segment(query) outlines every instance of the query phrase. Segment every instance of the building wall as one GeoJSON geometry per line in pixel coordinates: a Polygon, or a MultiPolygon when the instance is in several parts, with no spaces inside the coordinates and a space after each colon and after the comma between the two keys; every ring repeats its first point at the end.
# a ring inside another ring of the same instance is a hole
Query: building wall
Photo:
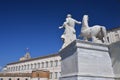
{"type": "Polygon", "coordinates": [[[116,43],[114,42],[120,41],[120,27],[107,31],[107,37],[108,43],[112,44],[110,43],[116,43]]]}
{"type": "MultiPolygon", "coordinates": [[[[11,64],[9,64],[5,67],[7,68],[6,73],[32,73],[33,70],[48,70],[50,72],[50,76],[49,80],[58,80],[59,76],[60,78],[61,70],[61,58],[58,54],[57,56],[53,56],[40,59],[42,58],[39,58],[34,60],[34,59],[29,61],[29,60],[22,62],[15,63],[11,64]]],[[[14,80],[13,78],[12,80],[14,80]]]]}
{"type": "Polygon", "coordinates": [[[110,51],[108,52],[110,52],[110,56],[112,61],[112,65],[114,72],[114,73],[116,77],[120,77],[120,41],[117,42],[110,45],[109,46],[110,51]]]}

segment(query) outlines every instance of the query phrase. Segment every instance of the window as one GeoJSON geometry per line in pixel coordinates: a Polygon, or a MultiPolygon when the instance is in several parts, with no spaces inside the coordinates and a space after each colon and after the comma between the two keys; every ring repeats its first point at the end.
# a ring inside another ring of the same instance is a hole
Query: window
{"type": "Polygon", "coordinates": [[[16,72],[17,70],[17,65],[16,67],[16,72]]]}
{"type": "Polygon", "coordinates": [[[10,66],[10,70],[11,72],[11,68],[10,66]]]}
{"type": "Polygon", "coordinates": [[[12,67],[12,71],[14,71],[14,67],[12,67]]]}
{"type": "Polygon", "coordinates": [[[11,67],[11,71],[13,71],[13,67],[11,67]]]}
{"type": "Polygon", "coordinates": [[[61,77],[61,72],[59,72],[59,77],[61,77]]]}
{"type": "Polygon", "coordinates": [[[29,69],[31,69],[31,64],[29,64],[29,69]]]}
{"type": "Polygon", "coordinates": [[[20,67],[19,65],[18,71],[20,71],[20,67]]]}
{"type": "MultiPolygon", "coordinates": [[[[12,71],[15,71],[15,67],[12,67],[12,71]]],[[[16,66],[16,68],[17,68],[17,67],[16,66]]]]}
{"type": "Polygon", "coordinates": [[[7,66],[7,71],[9,71],[9,68],[7,66]]]}
{"type": "Polygon", "coordinates": [[[10,67],[8,67],[8,71],[10,71],[10,67]]]}
{"type": "Polygon", "coordinates": [[[13,66],[12,68],[11,66],[11,72],[12,70],[13,66]]]}
{"type": "Polygon", "coordinates": [[[16,71],[16,67],[14,67],[14,71],[16,71]]]}
{"type": "Polygon", "coordinates": [[[23,69],[23,64],[22,66],[22,71],[23,69]]]}
{"type": "Polygon", "coordinates": [[[119,34],[115,34],[116,41],[119,41],[120,39],[120,38],[119,34]]]}
{"type": "Polygon", "coordinates": [[[15,71],[17,71],[17,66],[15,66],[15,71]]]}
{"type": "Polygon", "coordinates": [[[48,66],[48,62],[46,62],[46,69],[48,66]]]}
{"type": "Polygon", "coordinates": [[[55,72],[55,79],[59,78],[58,77],[58,72],[55,72]]]}
{"type": "Polygon", "coordinates": [[[15,67],[13,67],[13,72],[15,69],[15,67]]]}
{"type": "Polygon", "coordinates": [[[29,64],[27,64],[27,68],[25,69],[29,70],[29,64]]]}
{"type": "Polygon", "coordinates": [[[21,70],[21,65],[19,68],[20,72],[21,70]]]}
{"type": "Polygon", "coordinates": [[[38,68],[40,68],[40,63],[38,63],[38,68]]]}
{"type": "Polygon", "coordinates": [[[50,79],[52,79],[53,74],[54,73],[50,72],[50,79]]]}
{"type": "Polygon", "coordinates": [[[109,37],[107,37],[107,41],[109,42],[109,37]]]}
{"type": "Polygon", "coordinates": [[[8,69],[10,72],[10,67],[8,69]]]}
{"type": "Polygon", "coordinates": [[[33,64],[31,64],[31,70],[33,68],[33,64]]]}
{"type": "Polygon", "coordinates": [[[55,63],[55,67],[59,66],[58,65],[58,60],[56,60],[55,63]]]}
{"type": "Polygon", "coordinates": [[[53,66],[53,61],[50,61],[50,64],[52,68],[53,66]]]}
{"type": "Polygon", "coordinates": [[[24,65],[24,70],[26,70],[26,65],[24,65]]]}
{"type": "Polygon", "coordinates": [[[34,63],[34,69],[36,69],[36,63],[34,63]]]}
{"type": "Polygon", "coordinates": [[[44,62],[42,62],[42,68],[44,68],[44,62]]]}

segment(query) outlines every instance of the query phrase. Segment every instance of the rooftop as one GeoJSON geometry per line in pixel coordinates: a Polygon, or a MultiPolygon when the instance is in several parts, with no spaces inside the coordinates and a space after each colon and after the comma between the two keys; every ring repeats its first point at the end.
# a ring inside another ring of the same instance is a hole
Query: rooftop
{"type": "Polygon", "coordinates": [[[31,61],[41,59],[52,57],[59,56],[59,54],[57,53],[53,54],[47,55],[46,56],[42,56],[34,58],[33,58],[26,60],[20,61],[9,63],[6,65],[10,65],[19,63],[31,61]]]}
{"type": "Polygon", "coordinates": [[[119,27],[115,27],[111,29],[106,30],[109,31],[107,32],[114,31],[120,29],[120,25],[119,27]]]}

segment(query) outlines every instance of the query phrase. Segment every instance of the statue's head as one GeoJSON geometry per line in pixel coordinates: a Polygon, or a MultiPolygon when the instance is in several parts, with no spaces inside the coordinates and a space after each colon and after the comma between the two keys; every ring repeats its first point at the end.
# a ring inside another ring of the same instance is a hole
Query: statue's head
{"type": "Polygon", "coordinates": [[[67,17],[72,17],[72,15],[70,14],[68,14],[67,17]]]}

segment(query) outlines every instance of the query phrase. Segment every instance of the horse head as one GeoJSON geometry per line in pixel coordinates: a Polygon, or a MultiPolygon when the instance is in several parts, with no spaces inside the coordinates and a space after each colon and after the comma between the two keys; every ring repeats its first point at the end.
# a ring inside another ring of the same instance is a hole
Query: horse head
{"type": "Polygon", "coordinates": [[[84,30],[88,28],[89,27],[88,22],[88,15],[84,15],[83,17],[82,24],[82,28],[80,29],[84,30]]]}
{"type": "Polygon", "coordinates": [[[83,18],[83,20],[88,21],[88,15],[84,15],[83,18]]]}

